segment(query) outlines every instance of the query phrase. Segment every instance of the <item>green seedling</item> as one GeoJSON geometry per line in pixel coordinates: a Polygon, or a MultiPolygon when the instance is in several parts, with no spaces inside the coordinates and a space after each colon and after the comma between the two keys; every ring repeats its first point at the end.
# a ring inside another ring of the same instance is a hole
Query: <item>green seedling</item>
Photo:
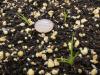
{"type": "Polygon", "coordinates": [[[23,20],[23,21],[29,25],[30,25],[30,21],[29,23],[28,18],[23,15],[24,14],[17,13],[17,16],[23,20]]]}
{"type": "Polygon", "coordinates": [[[56,59],[60,62],[62,62],[72,65],[74,64],[74,61],[77,56],[79,53],[80,52],[76,52],[76,54],[73,49],[74,47],[74,32],[71,40],[68,44],[69,56],[68,58],[60,57],[62,58],[58,58],[56,59]]]}
{"type": "Polygon", "coordinates": [[[64,22],[66,22],[68,15],[68,14],[64,9],[63,15],[64,13],[64,22]]]}

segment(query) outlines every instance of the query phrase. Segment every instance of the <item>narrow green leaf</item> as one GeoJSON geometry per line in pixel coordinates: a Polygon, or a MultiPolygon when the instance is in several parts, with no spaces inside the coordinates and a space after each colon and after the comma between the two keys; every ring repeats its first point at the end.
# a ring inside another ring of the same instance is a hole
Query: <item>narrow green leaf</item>
{"type": "Polygon", "coordinates": [[[72,57],[74,52],[73,51],[74,37],[74,32],[72,33],[72,37],[71,42],[70,40],[68,47],[69,45],[69,50],[72,57]]]}
{"type": "Polygon", "coordinates": [[[28,22],[28,18],[26,18],[23,14],[17,13],[18,17],[20,18],[29,25],[30,25],[29,20],[28,22]]]}
{"type": "Polygon", "coordinates": [[[64,13],[64,22],[66,22],[68,15],[66,11],[64,9],[63,15],[64,13]]]}
{"type": "Polygon", "coordinates": [[[80,51],[76,52],[75,56],[74,57],[76,58],[78,56],[79,52],[80,51]]]}
{"type": "Polygon", "coordinates": [[[56,59],[60,62],[68,62],[68,59],[61,57],[62,58],[58,58],[56,59]]]}

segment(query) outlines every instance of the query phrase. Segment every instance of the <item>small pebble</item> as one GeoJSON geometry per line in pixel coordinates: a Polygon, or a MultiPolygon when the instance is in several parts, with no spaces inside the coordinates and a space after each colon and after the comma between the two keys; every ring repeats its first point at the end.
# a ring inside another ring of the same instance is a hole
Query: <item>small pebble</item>
{"type": "Polygon", "coordinates": [[[87,47],[83,47],[85,48],[81,50],[81,52],[83,55],[87,55],[88,53],[88,48],[87,47]]]}
{"type": "Polygon", "coordinates": [[[32,61],[31,64],[32,65],[36,65],[36,63],[32,61]]]}
{"type": "Polygon", "coordinates": [[[37,52],[36,55],[36,57],[42,57],[42,52],[37,52]]]}
{"type": "Polygon", "coordinates": [[[87,34],[83,33],[79,33],[80,38],[81,37],[83,37],[87,34]]]}
{"type": "Polygon", "coordinates": [[[53,75],[57,75],[59,71],[58,69],[53,69],[52,72],[53,75]]]}
{"type": "Polygon", "coordinates": [[[34,72],[34,70],[32,69],[28,69],[27,74],[28,75],[35,75],[34,72]]]}
{"type": "Polygon", "coordinates": [[[76,49],[78,47],[80,43],[78,39],[77,41],[76,39],[74,47],[75,45],[76,49]]]}
{"type": "Polygon", "coordinates": [[[6,21],[3,21],[3,25],[5,26],[7,24],[6,21]]]}
{"type": "Polygon", "coordinates": [[[46,54],[42,54],[42,59],[46,60],[47,58],[46,54]]]}
{"type": "Polygon", "coordinates": [[[95,53],[95,56],[94,54],[92,58],[94,59],[90,60],[90,61],[95,64],[99,63],[98,62],[97,57],[98,59],[98,57],[95,53]]]}
{"type": "Polygon", "coordinates": [[[48,64],[48,68],[50,68],[54,67],[54,61],[52,59],[48,59],[48,63],[46,64],[48,64]]]}
{"type": "Polygon", "coordinates": [[[39,11],[35,11],[33,12],[34,18],[38,18],[41,14],[39,11]]]}
{"type": "Polygon", "coordinates": [[[65,42],[63,45],[63,47],[67,47],[67,43],[65,42]]]}
{"type": "Polygon", "coordinates": [[[96,55],[97,54],[93,55],[93,59],[95,59],[95,60],[99,57],[96,55]]]}
{"type": "Polygon", "coordinates": [[[90,74],[93,75],[97,75],[97,68],[96,70],[95,68],[91,70],[90,74]]]}
{"type": "Polygon", "coordinates": [[[82,69],[78,69],[78,73],[81,74],[82,73],[82,69]]]}
{"type": "Polygon", "coordinates": [[[22,12],[22,9],[20,8],[18,8],[17,12],[20,13],[22,12]]]}
{"type": "Polygon", "coordinates": [[[43,6],[47,7],[47,3],[43,3],[43,6]]]}
{"type": "Polygon", "coordinates": [[[54,59],[54,62],[55,66],[59,66],[61,64],[56,60],[58,59],[54,59]]]}
{"type": "Polygon", "coordinates": [[[37,6],[38,5],[36,1],[32,3],[34,4],[32,5],[37,6]]]}
{"type": "Polygon", "coordinates": [[[91,50],[91,54],[94,55],[97,53],[93,50],[91,50]]]}
{"type": "Polygon", "coordinates": [[[99,8],[95,9],[93,12],[94,14],[98,14],[99,12],[99,8]]]}
{"type": "Polygon", "coordinates": [[[56,31],[54,31],[51,36],[52,39],[56,39],[56,35],[59,33],[56,31]]]}
{"type": "Polygon", "coordinates": [[[10,55],[10,53],[6,52],[5,55],[7,57],[11,56],[10,55]]]}
{"type": "Polygon", "coordinates": [[[45,42],[48,42],[48,36],[45,36],[44,39],[45,42]]]}
{"type": "Polygon", "coordinates": [[[29,3],[33,1],[34,0],[28,0],[29,3]]]}
{"type": "Polygon", "coordinates": [[[98,24],[95,25],[97,28],[100,27],[100,25],[98,24]]]}
{"type": "Polygon", "coordinates": [[[84,17],[82,20],[81,18],[81,23],[85,23],[87,21],[84,17]]]}
{"type": "Polygon", "coordinates": [[[0,42],[3,42],[7,39],[5,38],[7,37],[3,36],[1,37],[0,38],[0,42]]]}
{"type": "Polygon", "coordinates": [[[50,75],[52,74],[48,72],[44,75],[50,75]]]}
{"type": "Polygon", "coordinates": [[[52,53],[53,52],[52,48],[48,48],[47,51],[48,53],[52,53]]]}
{"type": "Polygon", "coordinates": [[[28,20],[29,24],[27,25],[31,26],[34,22],[29,18],[28,20]]]}
{"type": "Polygon", "coordinates": [[[54,35],[51,36],[52,39],[56,39],[56,36],[54,35]]]}
{"type": "Polygon", "coordinates": [[[25,31],[27,33],[28,33],[32,30],[30,28],[26,28],[25,31]]]}
{"type": "Polygon", "coordinates": [[[41,75],[42,75],[46,72],[44,70],[40,70],[39,73],[41,75]]]}
{"type": "Polygon", "coordinates": [[[84,26],[85,25],[81,25],[82,29],[84,26]]]}
{"type": "Polygon", "coordinates": [[[94,17],[99,18],[100,16],[99,14],[95,14],[94,17]]]}
{"type": "Polygon", "coordinates": [[[76,20],[75,24],[76,23],[78,25],[80,25],[80,20],[76,20]]]}
{"type": "Polygon", "coordinates": [[[4,57],[4,52],[2,51],[0,51],[0,59],[1,61],[4,57]]]}
{"type": "Polygon", "coordinates": [[[8,30],[6,28],[2,28],[2,30],[4,34],[8,34],[8,30]]]}
{"type": "Polygon", "coordinates": [[[21,23],[18,25],[22,26],[25,26],[25,23],[21,23]]]}
{"type": "Polygon", "coordinates": [[[19,57],[21,57],[25,54],[24,53],[23,51],[18,51],[18,53],[17,53],[19,57]]]}
{"type": "Polygon", "coordinates": [[[49,16],[52,17],[53,15],[54,10],[53,12],[52,10],[48,12],[49,16]]]}

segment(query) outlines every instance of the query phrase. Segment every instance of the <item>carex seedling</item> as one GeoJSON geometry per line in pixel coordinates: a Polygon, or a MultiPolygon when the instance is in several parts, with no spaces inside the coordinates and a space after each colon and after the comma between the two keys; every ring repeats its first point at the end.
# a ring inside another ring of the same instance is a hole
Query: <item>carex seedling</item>
{"type": "Polygon", "coordinates": [[[61,58],[57,58],[58,61],[61,62],[62,62],[72,65],[74,64],[74,61],[78,54],[79,54],[79,50],[78,52],[74,52],[74,35],[75,35],[73,31],[71,42],[70,40],[68,43],[68,48],[69,54],[68,58],[64,58],[63,55],[61,58]]]}
{"type": "Polygon", "coordinates": [[[27,16],[26,18],[23,14],[19,13],[16,13],[16,14],[20,19],[21,17],[21,21],[22,20],[29,25],[30,25],[30,21],[29,23],[27,16]]]}
{"type": "Polygon", "coordinates": [[[63,11],[64,17],[64,22],[66,22],[68,16],[68,12],[65,10],[63,11]]]}

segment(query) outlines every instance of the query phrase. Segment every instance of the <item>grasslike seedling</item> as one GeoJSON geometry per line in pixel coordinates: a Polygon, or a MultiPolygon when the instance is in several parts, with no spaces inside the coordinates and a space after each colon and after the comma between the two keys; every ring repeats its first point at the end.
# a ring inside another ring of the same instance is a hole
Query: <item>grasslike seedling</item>
{"type": "Polygon", "coordinates": [[[79,53],[80,52],[76,52],[75,54],[74,49],[74,33],[73,33],[71,41],[69,41],[68,46],[69,53],[69,57],[68,58],[60,57],[62,58],[58,58],[56,59],[60,62],[63,62],[68,64],[73,65],[75,59],[79,53]]]}
{"type": "Polygon", "coordinates": [[[64,13],[64,22],[66,22],[68,15],[68,14],[64,9],[63,15],[64,13]]]}
{"type": "Polygon", "coordinates": [[[30,21],[29,23],[28,18],[23,15],[24,14],[17,13],[17,16],[23,20],[23,21],[29,25],[30,25],[30,21]]]}

